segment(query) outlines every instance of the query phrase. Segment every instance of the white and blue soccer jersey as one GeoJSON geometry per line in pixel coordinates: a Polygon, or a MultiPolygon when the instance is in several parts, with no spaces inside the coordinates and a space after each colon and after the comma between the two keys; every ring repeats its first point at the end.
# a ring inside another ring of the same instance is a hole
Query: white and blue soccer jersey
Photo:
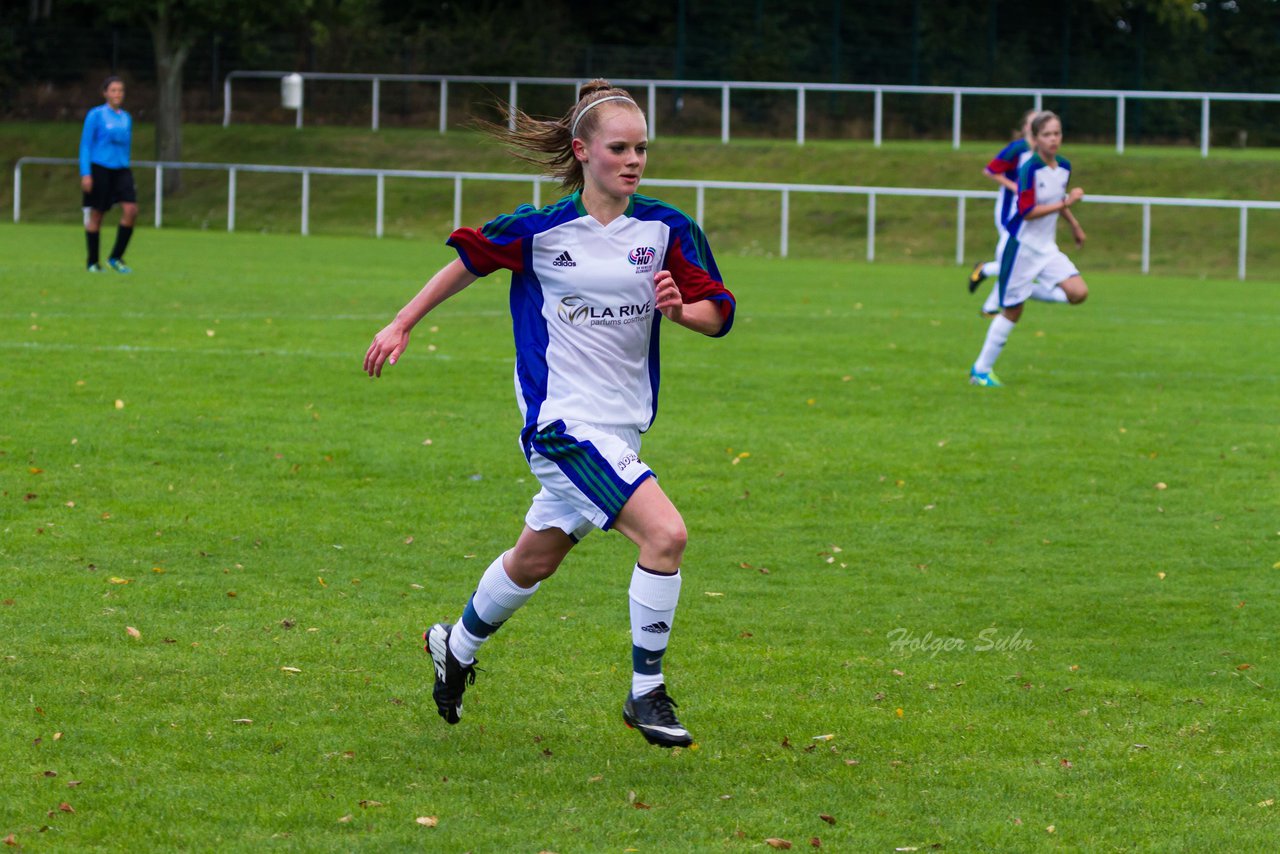
{"type": "Polygon", "coordinates": [[[130,166],[130,156],[132,120],[128,112],[111,108],[108,104],[102,104],[90,110],[85,119],[79,153],[81,176],[90,176],[93,163],[112,169],[122,169],[130,166]]]}
{"type": "Polygon", "coordinates": [[[1037,154],[1033,154],[1019,169],[1018,176],[1019,189],[1016,212],[1006,224],[1011,236],[1020,244],[1038,251],[1049,251],[1057,249],[1056,238],[1056,228],[1059,215],[1057,211],[1033,220],[1025,220],[1026,214],[1039,205],[1054,204],[1065,199],[1071,171],[1070,162],[1058,155],[1053,165],[1048,165],[1037,154]]]}
{"type": "MultiPolygon", "coordinates": [[[[1029,158],[1032,152],[1029,145],[1023,137],[1007,144],[986,166],[986,170],[989,174],[1006,176],[1016,183],[1019,169],[1029,158]]],[[[995,205],[995,223],[998,231],[1002,236],[1006,230],[1006,224],[1016,210],[1016,194],[1002,185],[998,194],[995,205]]]]}
{"type": "Polygon", "coordinates": [[[481,277],[503,268],[511,271],[510,302],[516,348],[515,389],[524,422],[521,441],[528,454],[533,434],[559,421],[648,429],[656,414],[659,380],[659,313],[655,308],[655,274],[669,269],[686,303],[717,300],[724,322],[718,335],[726,335],[732,324],[736,302],[724,285],[703,232],[688,215],[660,201],[634,194],[625,214],[605,226],[586,213],[578,192],[539,210],[527,205],[487,223],[482,229],[460,228],[448,240],[468,270],[481,277]]]}

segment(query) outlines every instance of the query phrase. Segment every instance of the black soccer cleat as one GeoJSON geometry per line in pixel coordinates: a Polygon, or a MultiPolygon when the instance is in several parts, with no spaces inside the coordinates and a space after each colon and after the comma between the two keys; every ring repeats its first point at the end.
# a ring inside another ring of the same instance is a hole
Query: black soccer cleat
{"type": "Polygon", "coordinates": [[[692,737],[676,718],[673,709],[677,704],[666,692],[665,683],[637,698],[629,694],[623,708],[623,718],[628,727],[638,730],[650,744],[668,748],[690,746],[693,742],[692,737]]]}
{"type": "Polygon", "coordinates": [[[449,649],[449,639],[453,626],[441,623],[433,625],[424,635],[425,647],[432,659],[435,671],[435,677],[432,695],[436,703],[439,715],[449,724],[458,724],[462,710],[462,697],[467,685],[475,682],[475,662],[463,667],[449,649]]]}
{"type": "Polygon", "coordinates": [[[973,268],[969,275],[968,284],[969,293],[973,294],[981,283],[987,277],[983,270],[984,262],[979,262],[973,268]]]}

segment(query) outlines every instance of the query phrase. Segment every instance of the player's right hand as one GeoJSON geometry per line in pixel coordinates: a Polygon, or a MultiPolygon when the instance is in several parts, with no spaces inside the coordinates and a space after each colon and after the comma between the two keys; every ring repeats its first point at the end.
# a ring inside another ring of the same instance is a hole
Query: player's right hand
{"type": "Polygon", "coordinates": [[[1068,205],[1073,204],[1081,200],[1084,196],[1084,192],[1082,188],[1077,187],[1070,190],[1068,198],[1068,205]]]}
{"type": "Polygon", "coordinates": [[[370,377],[380,377],[384,364],[394,365],[407,346],[409,338],[409,332],[401,329],[397,323],[393,322],[377,333],[374,337],[364,359],[363,368],[370,377]]]}
{"type": "Polygon", "coordinates": [[[91,175],[81,176],[80,183],[82,192],[87,193],[92,192],[93,180],[91,175]]]}

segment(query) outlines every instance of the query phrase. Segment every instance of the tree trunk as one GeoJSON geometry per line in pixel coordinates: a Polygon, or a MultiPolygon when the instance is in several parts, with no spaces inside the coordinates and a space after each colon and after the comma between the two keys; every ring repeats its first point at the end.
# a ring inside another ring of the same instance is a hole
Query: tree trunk
{"type": "MultiPolygon", "coordinates": [[[[160,161],[180,161],[182,157],[182,97],[183,69],[191,48],[191,39],[175,33],[170,21],[168,4],[160,3],[157,18],[150,22],[156,63],[158,98],[156,117],[156,159],[160,161]]],[[[181,173],[175,169],[165,169],[163,195],[177,194],[181,187],[181,173]]]]}

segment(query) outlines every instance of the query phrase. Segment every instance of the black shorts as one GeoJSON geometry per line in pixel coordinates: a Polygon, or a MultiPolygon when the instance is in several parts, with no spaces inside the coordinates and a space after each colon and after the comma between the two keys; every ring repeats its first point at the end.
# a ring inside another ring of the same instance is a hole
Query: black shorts
{"type": "Polygon", "coordinates": [[[130,168],[114,169],[91,163],[92,191],[83,194],[82,206],[103,212],[110,210],[116,204],[122,202],[136,203],[137,199],[133,177],[130,168]]]}

